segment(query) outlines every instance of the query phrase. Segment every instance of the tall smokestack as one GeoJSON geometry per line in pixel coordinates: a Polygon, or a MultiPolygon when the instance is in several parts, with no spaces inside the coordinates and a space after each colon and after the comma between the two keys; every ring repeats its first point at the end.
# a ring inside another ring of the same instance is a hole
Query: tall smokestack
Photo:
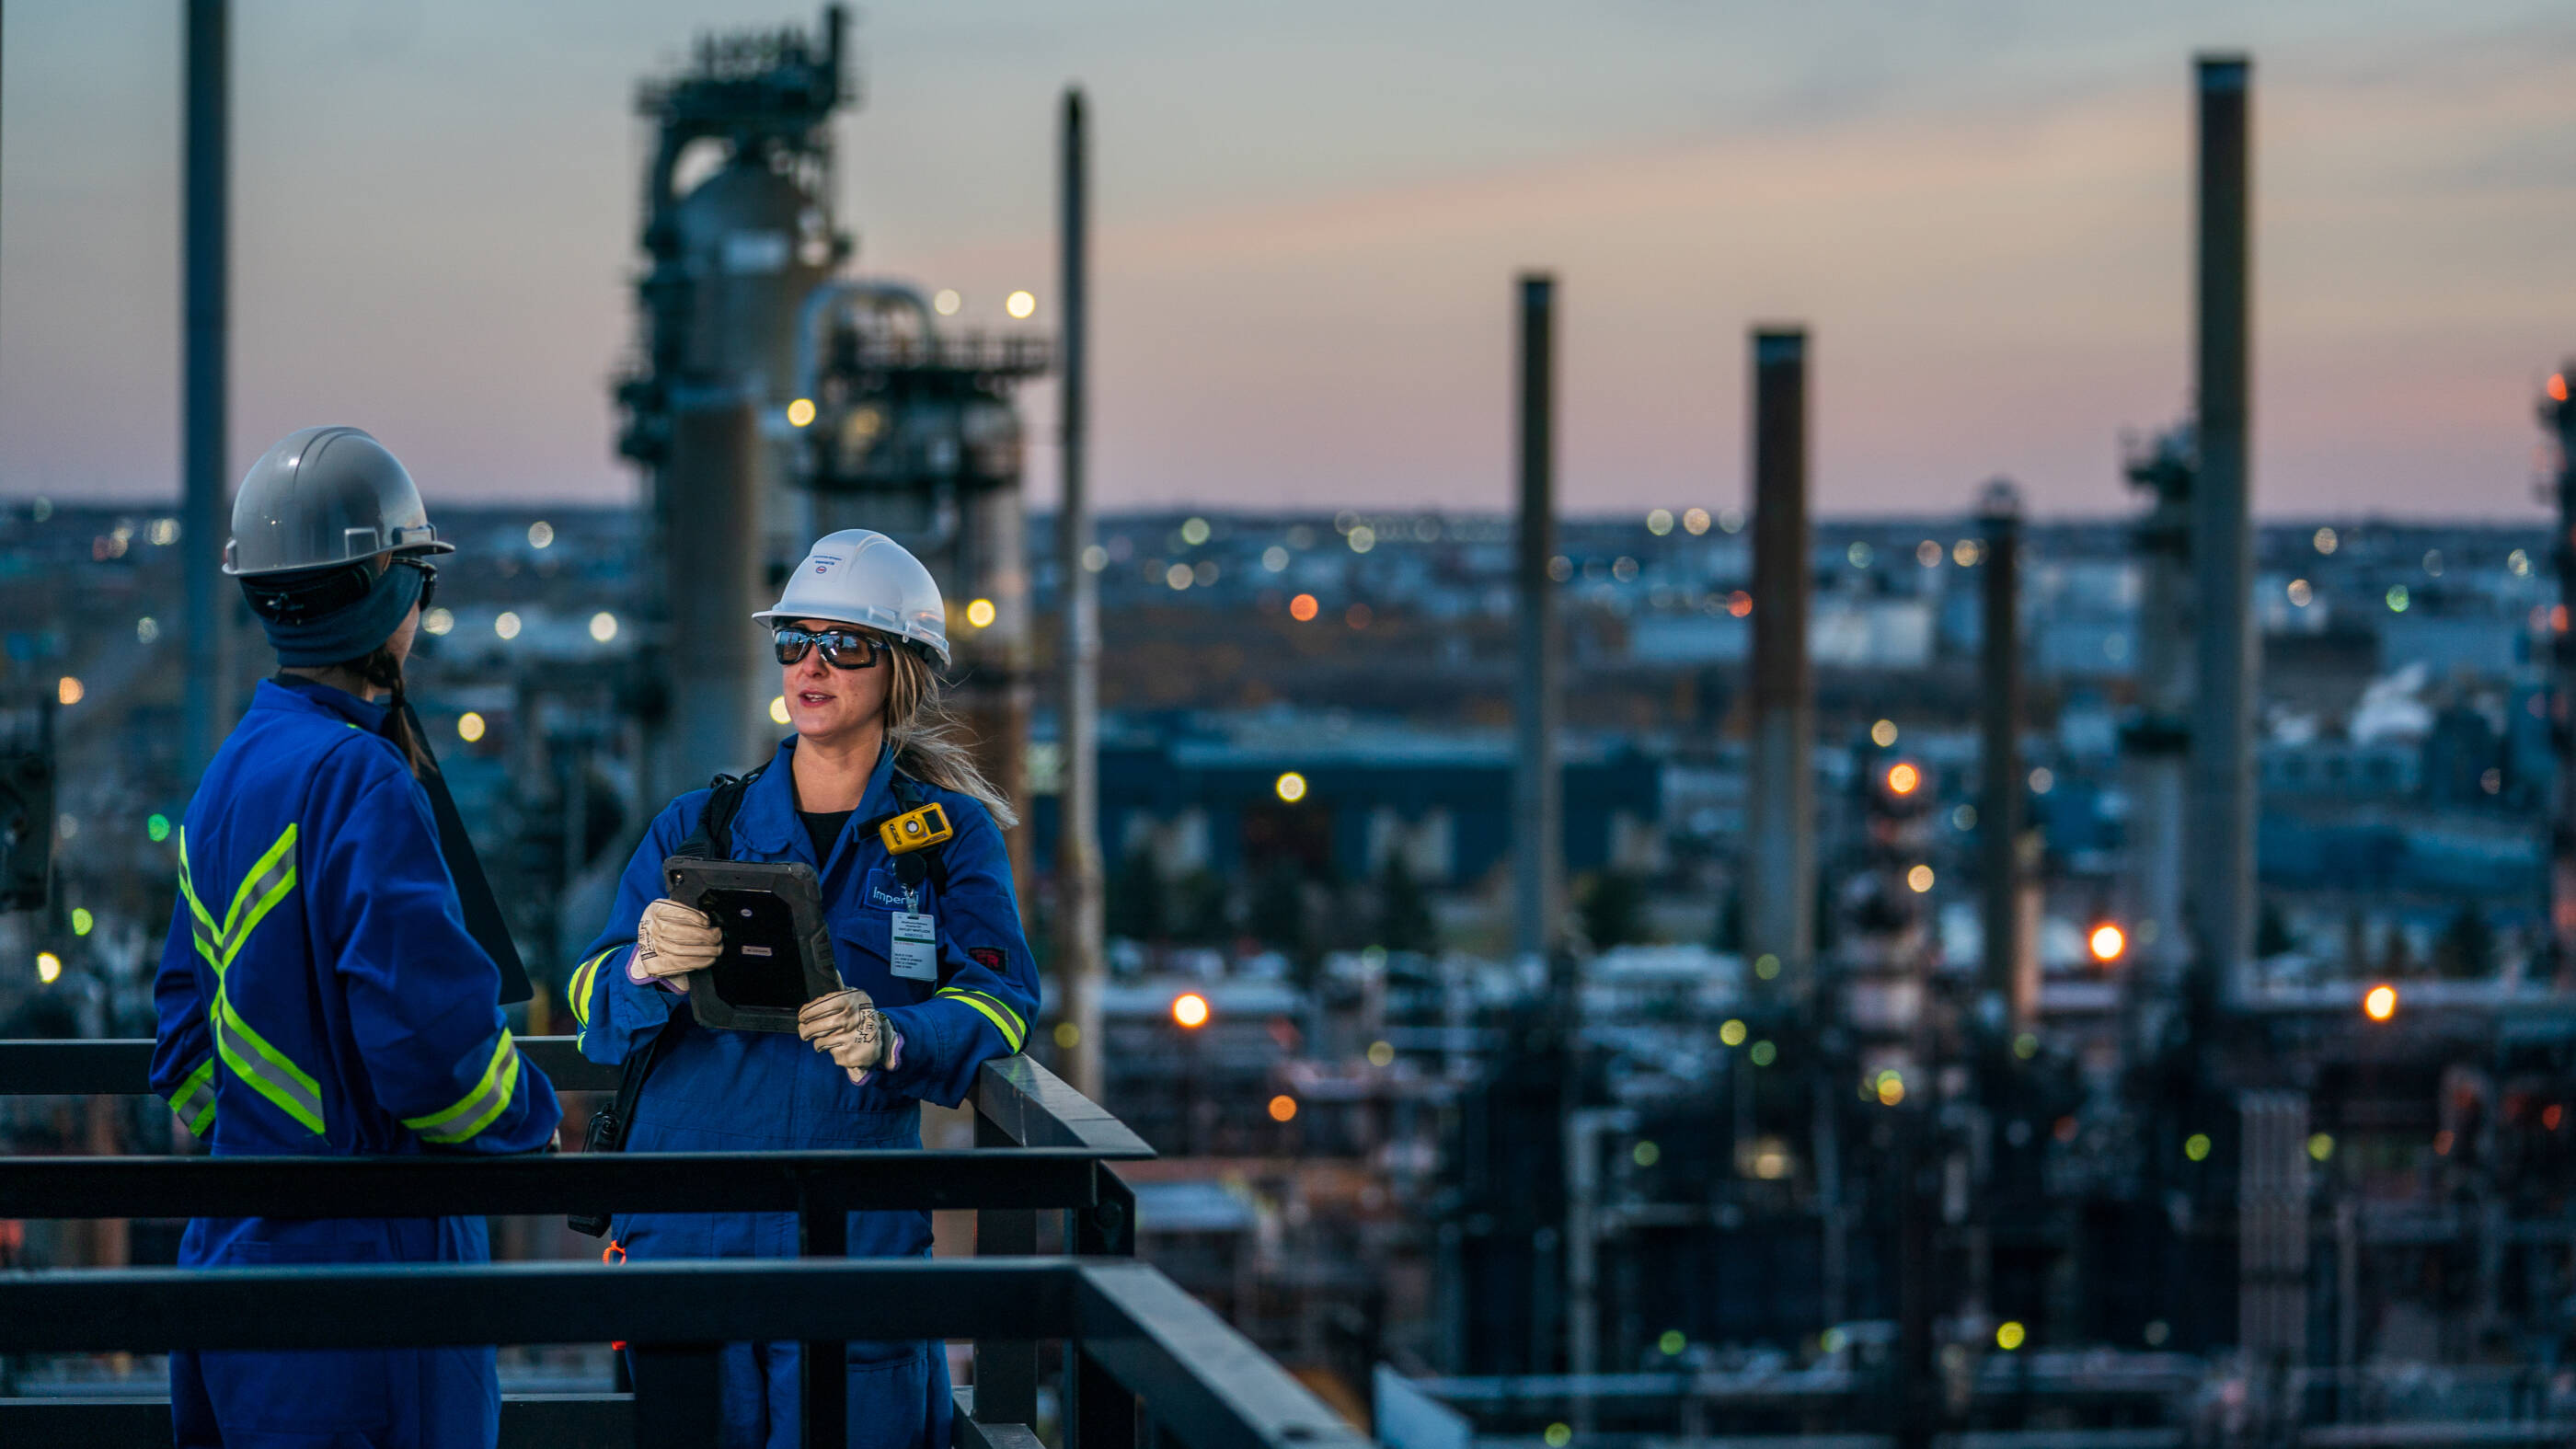
{"type": "Polygon", "coordinates": [[[2551,927],[2555,977],[2562,985],[2576,979],[2576,715],[2576,632],[2568,629],[2569,616],[2576,615],[2576,399],[2576,357],[2571,357],[2545,384],[2539,406],[2540,420],[2552,433],[2558,448],[2556,486],[2560,525],[2551,556],[2562,596],[2552,635],[2554,707],[2551,717],[2551,737],[2558,774],[2555,823],[2552,834],[2551,927]]]}
{"type": "Polygon", "coordinates": [[[1984,536],[1981,587],[1981,717],[1983,794],[1977,809],[1984,888],[1981,996],[2007,1007],[2015,1031],[2027,1026],[2035,1009],[2038,983],[2025,858],[2022,764],[2018,746],[2024,705],[2017,606],[2020,500],[2011,483],[1999,479],[1987,486],[1979,507],[1984,536]]]}
{"type": "Polygon", "coordinates": [[[1515,857],[1515,951],[1546,959],[1559,941],[1562,894],[1562,801],[1556,747],[1562,716],[1552,562],[1555,556],[1553,413],[1553,277],[1543,273],[1526,273],[1519,279],[1517,399],[1518,465],[1516,764],[1514,783],[1515,857]]]}
{"type": "Polygon", "coordinates": [[[228,531],[226,470],[228,443],[229,38],[228,0],[190,0],[187,11],[184,263],[184,408],[182,544],[185,557],[187,690],[184,753],[190,784],[209,762],[223,732],[227,701],[223,697],[222,626],[229,613],[220,596],[219,554],[228,531]]]}
{"type": "Polygon", "coordinates": [[[1073,1027],[1074,1043],[1065,1062],[1075,1089],[1098,1101],[1102,1095],[1100,998],[1103,980],[1103,871],[1098,844],[1097,722],[1099,633],[1097,579],[1083,561],[1094,537],[1087,493],[1087,142],[1084,98],[1079,88],[1068,88],[1063,101],[1061,145],[1061,498],[1058,521],[1058,569],[1063,592],[1059,625],[1059,735],[1057,876],[1060,893],[1055,948],[1065,1019],[1073,1027]]]}
{"type": "Polygon", "coordinates": [[[2240,55],[2203,55],[2197,59],[2198,158],[2196,375],[2198,467],[2190,501],[2198,660],[2190,751],[2192,848],[2187,901],[2201,981],[2224,999],[2240,994],[2252,944],[2254,806],[2251,755],[2256,659],[2251,600],[2253,565],[2250,519],[2250,299],[2249,154],[2250,60],[2240,55]]]}
{"type": "Polygon", "coordinates": [[[1752,335],[1752,468],[1754,497],[1752,750],[1748,774],[1749,836],[1742,870],[1746,951],[1759,976],[1802,994],[1812,988],[1815,899],[1814,797],[1810,755],[1813,730],[1813,687],[1809,651],[1810,535],[1807,494],[1806,333],[1802,327],[1756,328],[1752,335]]]}

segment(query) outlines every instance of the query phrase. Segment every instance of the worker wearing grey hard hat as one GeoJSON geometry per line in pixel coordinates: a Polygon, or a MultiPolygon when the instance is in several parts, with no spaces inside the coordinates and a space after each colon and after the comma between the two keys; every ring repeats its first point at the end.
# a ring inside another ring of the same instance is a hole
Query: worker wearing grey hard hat
{"type": "MultiPolygon", "coordinates": [[[[502,969],[470,928],[422,774],[436,783],[402,706],[402,668],[435,580],[428,555],[446,552],[402,463],[363,430],[338,427],[299,430],[265,452],[241,484],[224,558],[284,666],[258,692],[198,783],[176,843],[178,898],[153,990],[158,1019],[151,1079],[186,1129],[220,1156],[531,1152],[551,1146],[561,1111],[547,1078],[522,1061],[501,1010],[502,969]]],[[[304,1353],[174,1351],[170,1363],[174,1428],[180,1445],[371,1442],[439,1449],[489,1449],[498,1438],[495,1351],[487,1347],[304,1353]]],[[[193,1219],[180,1242],[181,1265],[488,1261],[483,1217],[309,1218],[281,1201],[274,1216],[193,1219]]]]}
{"type": "MultiPolygon", "coordinates": [[[[1039,979],[1020,923],[1002,831],[1017,822],[939,703],[937,667],[948,660],[945,604],[929,570],[891,537],[850,529],[818,539],[756,623],[769,628],[792,734],[750,779],[681,796],[653,824],[623,875],[609,921],[568,988],[586,1055],[612,1065],[646,1053],[627,1146],[654,1151],[812,1150],[920,1145],[918,1102],[960,1103],[984,1061],[1020,1052],[1039,1007],[1039,979]],[[843,989],[803,1005],[797,1035],[703,1026],[686,1004],[691,973],[716,961],[723,939],[706,915],[664,895],[664,861],[696,843],[721,859],[802,863],[814,871],[843,989]]],[[[951,1432],[945,1352],[934,1341],[852,1343],[849,1382],[854,1442],[897,1449],[944,1449],[951,1432]]],[[[795,1256],[799,1239],[792,1213],[625,1214],[607,1226],[630,1257],[795,1256]]],[[[801,1388],[796,1344],[735,1345],[721,1359],[726,1444],[796,1445],[801,1388]]],[[[932,1238],[928,1212],[852,1213],[846,1240],[854,1256],[927,1256],[932,1238]]]]}

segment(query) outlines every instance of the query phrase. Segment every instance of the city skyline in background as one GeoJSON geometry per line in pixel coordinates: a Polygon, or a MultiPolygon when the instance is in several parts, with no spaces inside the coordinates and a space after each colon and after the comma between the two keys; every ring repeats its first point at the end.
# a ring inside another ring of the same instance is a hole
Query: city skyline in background
{"type": "MultiPolygon", "coordinates": [[[[2000,472],[2043,514],[2126,512],[2116,433],[2166,424],[2188,407],[2191,51],[2240,44],[2256,59],[2255,508],[2267,516],[2365,513],[2534,519],[2532,394],[2576,337],[2565,303],[2576,103],[2556,82],[2576,53],[2576,28],[2543,4],[2163,8],[2156,15],[1968,4],[1925,16],[1882,7],[1605,7],[1576,16],[1520,5],[1388,17],[1341,5],[1254,16],[1138,2],[1068,16],[1036,5],[871,7],[857,26],[863,107],[841,126],[840,221],[859,235],[858,270],[961,291],[964,323],[1003,327],[1002,295],[1026,287],[1053,329],[1053,106],[1067,78],[1087,86],[1097,131],[1095,488],[1103,506],[1506,508],[1510,278],[1526,265],[1553,268],[1563,291],[1561,503],[1572,514],[1744,504],[1744,331],[1755,319],[1802,319],[1814,332],[1816,508],[1831,514],[1959,512],[2000,472]]],[[[410,461],[433,499],[631,503],[638,481],[613,455],[608,376],[630,344],[638,129],[632,82],[706,28],[812,22],[804,8],[658,3],[545,7],[252,5],[236,16],[232,472],[289,428],[329,419],[370,426],[410,461]]],[[[179,29],[174,11],[133,2],[10,17],[0,167],[0,494],[143,500],[177,496],[179,29]]],[[[1053,498],[1052,389],[1030,388],[1032,505],[1053,498]]]]}

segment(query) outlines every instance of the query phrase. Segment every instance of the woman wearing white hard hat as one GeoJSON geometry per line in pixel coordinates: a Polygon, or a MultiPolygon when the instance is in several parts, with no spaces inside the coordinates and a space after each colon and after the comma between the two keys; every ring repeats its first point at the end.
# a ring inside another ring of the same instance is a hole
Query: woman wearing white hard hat
{"type": "MultiPolygon", "coordinates": [[[[821,538],[791,576],[777,605],[753,617],[771,630],[793,734],[742,784],[683,795],[659,815],[627,868],[609,921],[568,986],[586,1056],[613,1064],[650,1052],[626,1145],[642,1151],[919,1147],[918,1102],[959,1103],[985,1060],[1019,1052],[1038,1009],[1038,976],[1020,924],[1001,831],[1017,819],[973,763],[941,705],[935,666],[948,662],[943,601],[926,568],[889,537],[851,529],[821,538]],[[705,1028],[687,1008],[685,974],[713,961],[721,940],[706,916],[662,895],[663,862],[688,842],[735,861],[803,862],[816,872],[843,990],[804,1007],[797,1035],[705,1028]],[[928,848],[891,852],[881,832],[936,805],[954,836],[928,848]]],[[[952,1407],[944,1354],[936,1342],[851,1343],[851,1444],[945,1449],[952,1407]]],[[[631,1257],[796,1256],[800,1242],[791,1213],[634,1214],[612,1220],[613,1242],[631,1257]]],[[[723,1357],[725,1444],[789,1446],[798,1443],[798,1349],[793,1343],[733,1344],[723,1357]]],[[[851,1213],[848,1241],[854,1256],[927,1256],[932,1239],[928,1212],[851,1213]]]]}

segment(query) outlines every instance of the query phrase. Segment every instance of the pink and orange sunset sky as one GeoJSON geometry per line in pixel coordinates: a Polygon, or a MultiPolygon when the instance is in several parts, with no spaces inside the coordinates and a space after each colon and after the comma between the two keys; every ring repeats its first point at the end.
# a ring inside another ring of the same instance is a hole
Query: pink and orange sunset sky
{"type": "MultiPolygon", "coordinates": [[[[2119,512],[2118,430],[2167,422],[2188,404],[2191,54],[2240,47],[2256,58],[2256,502],[2262,513],[2535,517],[2533,390],[2576,343],[2576,23],[2564,0],[2105,4],[2006,0],[1404,4],[892,0],[860,9],[862,107],[842,125],[841,215],[861,236],[860,270],[961,291],[967,320],[1000,324],[1003,294],[1025,286],[1053,321],[1053,126],[1060,87],[1080,80],[1096,117],[1096,485],[1103,505],[1507,507],[1510,292],[1518,268],[1555,270],[1563,303],[1561,496],[1579,513],[1742,499],[1745,329],[1753,320],[1802,319],[1813,329],[1816,506],[1826,514],[1959,510],[2001,472],[2045,514],[2119,512]]],[[[702,28],[814,21],[810,8],[771,1],[236,0],[234,467],[289,428],[333,420],[367,425],[403,454],[432,497],[631,501],[637,481],[613,455],[608,377],[629,342],[640,126],[631,91],[702,28]]],[[[0,493],[131,499],[177,495],[180,7],[97,0],[8,9],[0,144],[0,493]]],[[[1030,390],[1032,498],[1053,493],[1052,390],[1030,390]]]]}

